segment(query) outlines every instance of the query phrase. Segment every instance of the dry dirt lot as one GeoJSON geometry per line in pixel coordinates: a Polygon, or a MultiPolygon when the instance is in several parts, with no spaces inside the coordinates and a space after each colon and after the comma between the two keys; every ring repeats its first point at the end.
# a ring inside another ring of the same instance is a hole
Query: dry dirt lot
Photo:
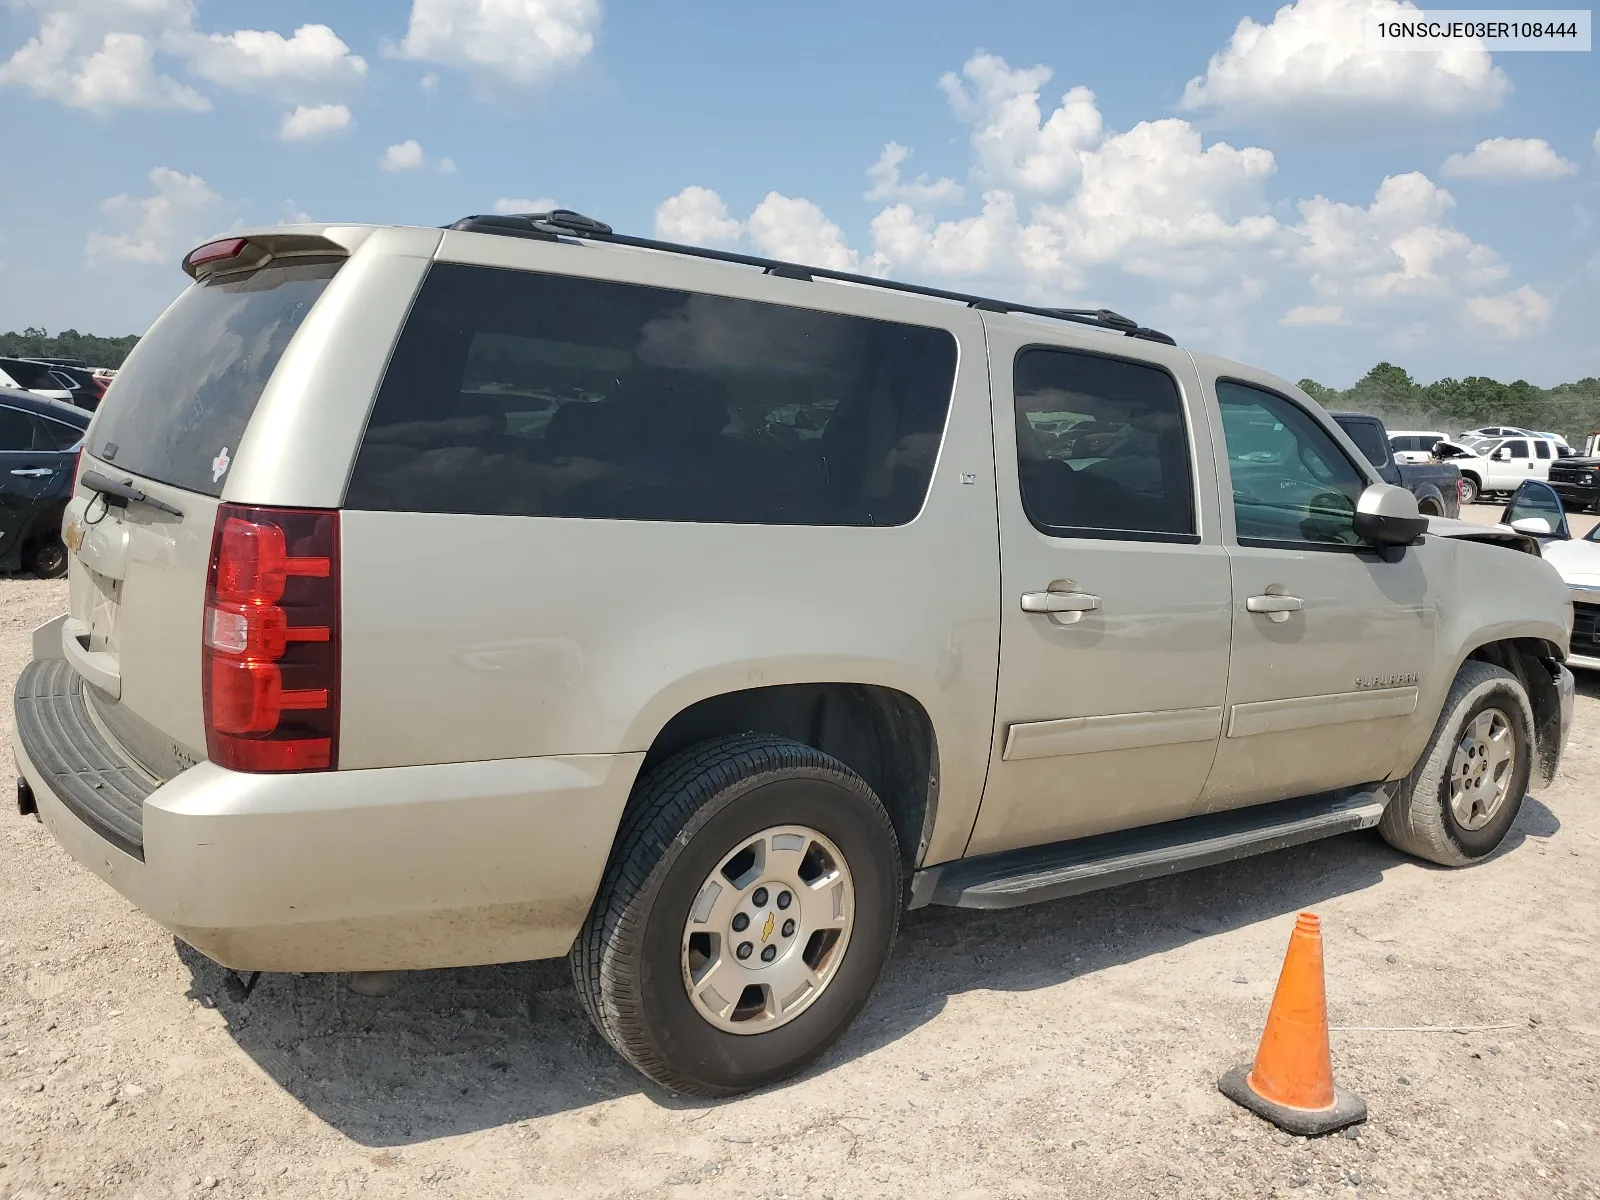
{"type": "MultiPolygon", "coordinates": [[[[842,1043],[803,1079],[720,1104],[679,1101],[639,1081],[588,1029],[559,962],[417,973],[385,999],[356,997],[334,976],[265,976],[249,1001],[231,999],[221,970],[181,945],[67,857],[37,822],[0,810],[0,1197],[584,1197],[954,1197],[1287,1196],[1600,1197],[1600,819],[1600,680],[1584,681],[1563,778],[1528,801],[1504,851],[1475,869],[1446,872],[1403,859],[1372,835],[1353,835],[1223,867],[1005,914],[928,909],[911,915],[879,993],[842,1043]],[[1341,1084],[1366,1095],[1372,1117],[1356,1138],[1291,1139],[1235,1108],[1214,1090],[1217,1075],[1252,1054],[1295,912],[1310,907],[1325,921],[1335,1061],[1341,1084]]],[[[0,683],[5,697],[28,652],[27,631],[63,604],[61,583],[0,577],[0,683]]],[[[7,736],[0,771],[14,775],[7,736]]]]}

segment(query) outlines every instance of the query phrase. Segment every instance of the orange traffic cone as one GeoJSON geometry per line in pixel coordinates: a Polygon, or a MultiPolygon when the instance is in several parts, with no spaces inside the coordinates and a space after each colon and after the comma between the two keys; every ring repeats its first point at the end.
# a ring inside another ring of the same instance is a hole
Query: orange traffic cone
{"type": "Polygon", "coordinates": [[[1219,1080],[1219,1089],[1229,1098],[1290,1133],[1306,1136],[1325,1134],[1365,1120],[1367,1111],[1364,1099],[1334,1086],[1329,1043],[1320,919],[1312,913],[1300,913],[1291,938],[1265,1028],[1254,1062],[1231,1070],[1219,1080]]]}

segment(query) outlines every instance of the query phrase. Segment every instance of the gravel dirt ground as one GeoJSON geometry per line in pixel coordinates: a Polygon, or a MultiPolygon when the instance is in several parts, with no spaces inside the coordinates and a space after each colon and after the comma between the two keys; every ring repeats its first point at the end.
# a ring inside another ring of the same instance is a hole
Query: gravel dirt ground
{"type": "MultiPolygon", "coordinates": [[[[383,999],[354,996],[338,977],[267,975],[247,1002],[231,998],[223,973],[154,924],[64,854],[36,821],[0,811],[0,817],[0,1196],[589,1197],[932,1197],[1283,1196],[1600,1197],[1600,812],[1593,783],[1600,768],[1600,679],[1585,679],[1561,780],[1529,799],[1503,851],[1477,867],[1453,872],[1413,863],[1364,833],[1168,879],[1004,914],[930,909],[911,914],[878,994],[839,1046],[805,1077],[737,1101],[683,1102],[642,1083],[589,1030],[560,962],[414,973],[383,999]],[[1366,1096],[1372,1118],[1351,1137],[1292,1139],[1236,1108],[1214,1089],[1218,1074],[1253,1054],[1296,910],[1322,914],[1339,1083],[1366,1096]]],[[[29,654],[27,632],[64,606],[63,583],[0,577],[1,773],[11,779],[9,688],[29,654]]]]}

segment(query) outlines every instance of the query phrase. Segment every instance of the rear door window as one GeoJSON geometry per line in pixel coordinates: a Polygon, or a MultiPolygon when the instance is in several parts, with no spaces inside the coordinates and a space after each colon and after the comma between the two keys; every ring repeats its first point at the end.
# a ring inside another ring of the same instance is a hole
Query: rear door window
{"type": "Polygon", "coordinates": [[[1543,441],[1536,441],[1533,445],[1537,458],[1544,460],[1549,460],[1551,456],[1550,444],[1543,441]]]}
{"type": "Polygon", "coordinates": [[[62,385],[45,366],[24,361],[11,360],[2,364],[5,371],[22,389],[54,391],[65,390],[62,385]]]}
{"type": "Polygon", "coordinates": [[[260,269],[246,276],[220,276],[191,285],[139,341],[100,408],[92,453],[134,474],[213,496],[221,496],[227,465],[284,350],[339,267],[339,261],[289,262],[260,269]]]}
{"type": "Polygon", "coordinates": [[[1019,478],[1024,508],[1035,527],[1052,536],[1197,541],[1188,433],[1178,387],[1167,371],[1153,365],[1052,348],[1034,347],[1020,352],[1013,371],[1019,478]]]}
{"type": "Polygon", "coordinates": [[[345,500],[350,509],[697,522],[881,526],[908,523],[923,505],[948,411],[956,366],[956,340],[945,330],[682,291],[460,264],[434,264],[419,294],[378,393],[345,500]]]}
{"type": "Polygon", "coordinates": [[[20,452],[34,450],[35,431],[31,415],[16,409],[0,406],[0,451],[20,452]]]}

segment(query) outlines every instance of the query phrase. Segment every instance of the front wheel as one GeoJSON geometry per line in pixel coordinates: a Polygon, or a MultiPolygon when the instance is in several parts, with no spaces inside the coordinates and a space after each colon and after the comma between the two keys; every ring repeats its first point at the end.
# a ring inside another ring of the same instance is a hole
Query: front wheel
{"type": "Polygon", "coordinates": [[[1463,507],[1477,502],[1481,492],[1480,488],[1476,480],[1469,476],[1463,476],[1460,483],[1460,502],[1463,507]]]}
{"type": "Polygon", "coordinates": [[[1384,838],[1398,849],[1444,866],[1461,866],[1486,857],[1500,845],[1519,814],[1529,782],[1535,741],[1532,708],[1522,683],[1508,671],[1483,662],[1469,661],[1458,671],[1429,744],[1411,774],[1396,786],[1396,793],[1385,810],[1378,829],[1384,838]]]}
{"type": "Polygon", "coordinates": [[[615,1049],[643,1074],[675,1092],[707,1096],[730,1095],[781,1079],[803,1069],[836,1041],[859,1012],[881,973],[898,927],[902,891],[899,848],[887,814],[871,788],[843,763],[803,744],[760,734],[704,742],[662,763],[640,784],[592,910],[569,956],[578,992],[595,1025],[615,1049]]]}

